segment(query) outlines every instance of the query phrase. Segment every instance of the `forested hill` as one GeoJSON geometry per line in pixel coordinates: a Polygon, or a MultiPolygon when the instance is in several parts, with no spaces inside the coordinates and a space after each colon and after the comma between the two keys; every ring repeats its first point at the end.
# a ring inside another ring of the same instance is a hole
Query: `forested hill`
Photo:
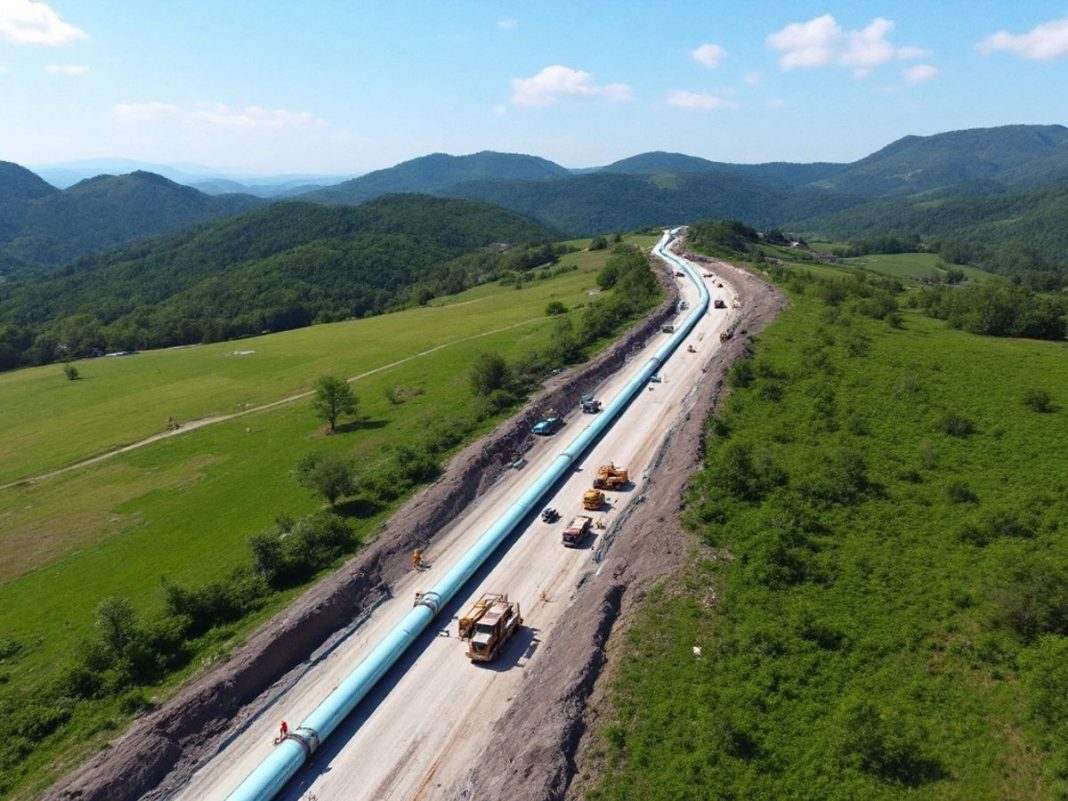
{"type": "Polygon", "coordinates": [[[1068,177],[1068,128],[1060,125],[1011,125],[992,128],[962,130],[927,136],[907,136],[848,166],[845,170],[819,181],[820,185],[835,191],[868,198],[913,194],[967,183],[979,179],[991,179],[1006,187],[1025,189],[1068,177]]]}
{"type": "MultiPolygon", "coordinates": [[[[228,216],[260,206],[264,201],[247,195],[210,196],[152,173],[135,172],[120,176],[103,175],[83,181],[63,191],[43,191],[39,184],[29,182],[32,194],[23,190],[21,200],[0,207],[0,262],[4,257],[32,264],[58,264],[98,249],[149,236],[179,231],[197,223],[228,216]]],[[[0,175],[0,185],[7,185],[5,173],[0,175]]]]}
{"type": "Polygon", "coordinates": [[[683,154],[656,151],[639,154],[613,163],[596,171],[603,173],[637,175],[649,175],[671,173],[728,173],[750,179],[789,186],[801,186],[826,179],[846,169],[848,165],[822,162],[808,163],[774,162],[758,164],[738,164],[712,161],[683,154]]]}
{"type": "Polygon", "coordinates": [[[717,217],[742,219],[759,226],[773,225],[784,219],[795,219],[816,209],[831,213],[852,205],[857,200],[819,189],[800,189],[778,186],[729,173],[718,172],[645,175],[594,173],[538,182],[510,181],[483,181],[460,184],[449,190],[452,194],[497,204],[535,218],[547,225],[574,235],[587,235],[717,217]]]}
{"type": "Polygon", "coordinates": [[[889,237],[924,240],[950,261],[973,264],[1007,275],[1054,273],[1063,277],[1052,282],[1043,278],[1036,286],[1060,286],[1068,272],[1068,179],[1028,192],[1011,192],[992,182],[978,182],[942,192],[903,198],[889,198],[869,202],[838,213],[827,214],[796,222],[791,228],[812,237],[855,241],[889,237]]]}
{"type": "MultiPolygon", "coordinates": [[[[51,361],[65,354],[78,357],[95,349],[126,350],[210,341],[381,312],[399,301],[416,281],[424,284],[459,255],[496,243],[524,244],[550,241],[550,231],[511,212],[472,201],[407,195],[386,197],[359,207],[332,207],[296,202],[281,203],[194,230],[83,258],[43,278],[8,288],[0,297],[0,368],[51,361]]],[[[534,260],[544,261],[547,256],[535,249],[534,260]]]]}
{"type": "Polygon", "coordinates": [[[5,241],[19,231],[28,204],[32,201],[59,191],[34,173],[19,165],[9,162],[0,161],[0,242],[5,241]]]}
{"type": "Polygon", "coordinates": [[[537,181],[568,175],[569,171],[560,165],[535,156],[485,151],[469,155],[455,156],[439,153],[418,158],[344,182],[335,186],[305,194],[300,198],[318,202],[356,204],[390,193],[412,192],[449,195],[447,188],[463,182],[483,179],[537,181]]]}

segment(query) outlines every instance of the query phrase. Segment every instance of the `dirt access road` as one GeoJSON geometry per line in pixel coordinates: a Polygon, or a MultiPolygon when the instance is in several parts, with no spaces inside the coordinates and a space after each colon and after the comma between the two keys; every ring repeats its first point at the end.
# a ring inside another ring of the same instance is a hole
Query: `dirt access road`
{"type": "MultiPolygon", "coordinates": [[[[489,739],[492,723],[506,711],[530,667],[538,662],[541,644],[556,628],[567,625],[569,608],[580,585],[599,570],[597,541],[603,532],[595,532],[579,550],[561,547],[560,534],[570,515],[581,512],[581,497],[598,465],[610,461],[629,467],[635,484],[628,491],[609,493],[610,506],[599,515],[610,525],[627,504],[642,496],[647,472],[663,439],[681,419],[687,398],[702,376],[702,370],[736,311],[730,308],[734,293],[729,285],[720,290],[711,285],[712,298],[724,297],[729,309],[710,309],[662,371],[664,381],[643,392],[558,489],[550,502],[565,518],[552,526],[535,519],[510,538],[495,564],[478,575],[460,597],[440,614],[433,628],[418,641],[279,797],[287,800],[436,799],[449,797],[480,757],[496,747],[489,739]],[[469,662],[455,633],[455,617],[484,591],[504,591],[521,603],[525,625],[497,662],[482,667],[469,662]],[[686,352],[690,343],[698,353],[686,352]]],[[[590,420],[577,412],[569,413],[566,428],[531,451],[527,467],[503,478],[436,540],[434,548],[425,555],[431,566],[426,572],[412,572],[363,624],[318,658],[299,679],[284,688],[255,718],[236,724],[216,754],[168,798],[184,801],[222,801],[269,753],[281,719],[295,727],[409,610],[416,591],[430,586],[513,501],[518,494],[590,420]]],[[[622,387],[632,369],[625,369],[598,389],[598,397],[610,398],[622,387]]],[[[630,364],[643,364],[667,335],[657,335],[630,364]]],[[[683,297],[693,305],[698,291],[685,279],[679,279],[683,297]]]]}

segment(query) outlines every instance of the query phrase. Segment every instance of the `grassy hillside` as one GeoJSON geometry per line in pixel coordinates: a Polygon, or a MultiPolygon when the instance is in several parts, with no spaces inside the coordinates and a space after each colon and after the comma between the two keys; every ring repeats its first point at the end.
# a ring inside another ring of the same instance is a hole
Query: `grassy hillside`
{"type": "Polygon", "coordinates": [[[1049,272],[1063,275],[1068,272],[1068,232],[1062,222],[1068,214],[1068,180],[1026,192],[1010,192],[991,184],[970,184],[950,191],[874,201],[839,212],[813,218],[796,223],[796,229],[844,239],[862,239],[888,235],[920,237],[943,251],[944,258],[978,263],[986,269],[1008,275],[1049,272]]]}
{"type": "Polygon", "coordinates": [[[709,420],[706,466],[693,480],[685,514],[697,541],[693,566],[650,598],[621,653],[597,757],[601,780],[589,799],[704,799],[777,798],[1032,801],[1064,798],[1068,709],[1064,701],[1068,647],[1068,503],[1063,478],[1068,467],[1068,361],[1064,344],[981,338],[910,313],[878,320],[871,300],[843,297],[788,274],[795,305],[761,337],[752,359],[732,369],[733,394],[719,417],[709,420]]]}
{"type": "MultiPolygon", "coordinates": [[[[399,304],[417,282],[424,285],[448,271],[454,258],[495,242],[520,243],[548,240],[549,231],[515,214],[479,203],[414,196],[394,196],[355,208],[284,202],[179,235],[148,241],[88,258],[0,294],[0,321],[29,329],[22,360],[35,363],[102,350],[127,350],[216,341],[376,313],[399,304]]],[[[485,276],[473,276],[458,267],[449,288],[454,292],[485,276]]]]}
{"type": "Polygon", "coordinates": [[[83,181],[63,191],[54,191],[27,201],[22,208],[18,227],[10,233],[2,247],[3,253],[31,264],[52,265],[71,260],[92,251],[149,236],[178,231],[198,223],[232,215],[261,205],[263,201],[246,195],[210,196],[152,173],[135,172],[128,175],[117,176],[105,175],[83,181]]]}
{"type": "MultiPolygon", "coordinates": [[[[342,456],[356,461],[360,485],[337,509],[354,533],[349,549],[377,533],[382,520],[413,486],[434,477],[437,461],[464,441],[491,428],[509,406],[489,405],[472,393],[469,369],[480,353],[497,352],[516,364],[533,351],[549,355],[559,327],[571,323],[570,338],[585,328],[597,274],[610,254],[605,250],[569,255],[571,269],[506,286],[488,284],[424,307],[362,320],[243,340],[239,345],[197,347],[82,363],[84,379],[68,383],[54,365],[0,375],[0,404],[17,453],[4,452],[2,470],[9,476],[54,468],[112,445],[164,430],[168,414],[187,424],[191,418],[242,411],[304,391],[323,373],[357,377],[352,386],[360,401],[361,420],[328,437],[306,398],[191,431],[41,482],[0,488],[0,715],[19,731],[60,729],[39,748],[12,737],[0,744],[0,796],[13,785],[39,789],[56,770],[55,757],[95,746],[146,704],[146,691],[124,683],[114,669],[106,673],[103,689],[87,691],[74,666],[89,646],[98,605],[112,596],[128,599],[142,620],[157,615],[171,602],[170,587],[190,588],[207,604],[256,582],[258,574],[234,578],[234,571],[252,564],[249,539],[285,516],[300,518],[321,507],[321,500],[297,483],[296,463],[310,453],[342,456]],[[96,700],[56,704],[55,696],[87,693],[96,700]],[[555,301],[570,312],[547,316],[546,305],[555,301]]],[[[278,609],[304,582],[306,577],[228,611],[186,647],[185,673],[224,655],[237,635],[278,609]]],[[[186,619],[145,625],[158,638],[186,619]]],[[[169,692],[174,677],[146,690],[156,698],[169,692]]],[[[618,291],[600,292],[597,304],[610,301],[618,291]]],[[[602,345],[614,331],[597,333],[602,345]]]]}

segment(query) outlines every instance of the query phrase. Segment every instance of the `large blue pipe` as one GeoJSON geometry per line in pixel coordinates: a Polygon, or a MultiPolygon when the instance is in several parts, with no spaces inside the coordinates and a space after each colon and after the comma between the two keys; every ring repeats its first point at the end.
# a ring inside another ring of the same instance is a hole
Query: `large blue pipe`
{"type": "Polygon", "coordinates": [[[685,272],[699,289],[700,301],[673,335],[630,380],[623,389],[486,532],[394,628],[326,699],[227,797],[227,801],[268,801],[276,795],[316,749],[338,726],[430,623],[439,609],[449,602],[523,519],[538,507],[551,487],[571,469],[578,458],[606,431],[691,331],[708,308],[709,294],[701,278],[687,263],[668,252],[667,248],[680,229],[666,232],[655,248],[656,253],[670,265],[685,272]]]}

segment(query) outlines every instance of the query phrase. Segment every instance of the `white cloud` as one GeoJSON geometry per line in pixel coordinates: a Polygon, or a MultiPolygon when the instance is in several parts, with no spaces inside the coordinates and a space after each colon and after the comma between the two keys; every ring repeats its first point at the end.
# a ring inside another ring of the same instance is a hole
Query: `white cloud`
{"type": "Polygon", "coordinates": [[[720,65],[727,54],[726,50],[719,45],[713,44],[702,44],[691,52],[691,57],[697,62],[710,69],[715,69],[720,65]]]}
{"type": "Polygon", "coordinates": [[[20,44],[60,45],[73,43],[88,38],[85,32],[64,21],[47,4],[30,0],[0,0],[0,35],[12,42],[20,44]]]}
{"type": "Polygon", "coordinates": [[[851,67],[858,76],[864,76],[872,69],[893,60],[909,60],[926,54],[922,49],[910,46],[896,47],[886,39],[895,26],[892,21],[879,17],[860,30],[844,30],[830,13],[803,23],[792,23],[767,37],[767,45],[781,53],[779,63],[784,70],[838,66],[851,67]]]}
{"type": "Polygon", "coordinates": [[[984,54],[1002,51],[1010,53],[1029,60],[1048,60],[1068,56],[1068,15],[1066,17],[1037,25],[1025,34],[1013,35],[1005,31],[1000,31],[988,37],[977,44],[977,49],[984,54]]]}
{"type": "Polygon", "coordinates": [[[543,69],[530,78],[514,78],[511,82],[513,90],[512,103],[518,106],[538,107],[552,105],[562,100],[603,100],[609,102],[619,102],[632,99],[630,87],[622,83],[603,85],[596,85],[590,73],[560,65],[553,65],[543,69]]]}
{"type": "Polygon", "coordinates": [[[64,65],[50,64],[45,67],[45,71],[50,74],[69,76],[73,77],[85,75],[89,72],[89,66],[80,65],[62,64],[64,65]]]}
{"type": "Polygon", "coordinates": [[[744,79],[745,83],[750,86],[756,86],[762,82],[764,76],[762,71],[755,71],[745,74],[744,79]]]}
{"type": "Polygon", "coordinates": [[[664,101],[665,105],[675,108],[706,111],[735,109],[739,107],[736,102],[721,97],[717,95],[696,93],[683,90],[674,90],[667,94],[664,101]]]}
{"type": "Polygon", "coordinates": [[[507,30],[511,30],[515,29],[519,26],[519,22],[514,19],[504,19],[497,22],[497,27],[501,29],[507,30]]]}
{"type": "Polygon", "coordinates": [[[903,70],[903,77],[906,83],[913,85],[923,83],[931,80],[939,74],[938,68],[927,64],[919,64],[903,70]]]}
{"type": "Polygon", "coordinates": [[[182,106],[159,102],[118,104],[114,108],[115,118],[122,124],[149,124],[169,120],[177,121],[189,128],[240,131],[321,128],[327,125],[325,121],[308,112],[295,112],[284,109],[266,109],[256,106],[234,107],[225,104],[212,102],[195,103],[182,106]]]}
{"type": "Polygon", "coordinates": [[[776,97],[767,99],[764,104],[766,109],[779,109],[785,107],[786,103],[783,98],[776,97]]]}
{"type": "Polygon", "coordinates": [[[507,106],[504,104],[497,104],[492,107],[493,113],[498,116],[504,116],[507,112],[507,106]]]}

